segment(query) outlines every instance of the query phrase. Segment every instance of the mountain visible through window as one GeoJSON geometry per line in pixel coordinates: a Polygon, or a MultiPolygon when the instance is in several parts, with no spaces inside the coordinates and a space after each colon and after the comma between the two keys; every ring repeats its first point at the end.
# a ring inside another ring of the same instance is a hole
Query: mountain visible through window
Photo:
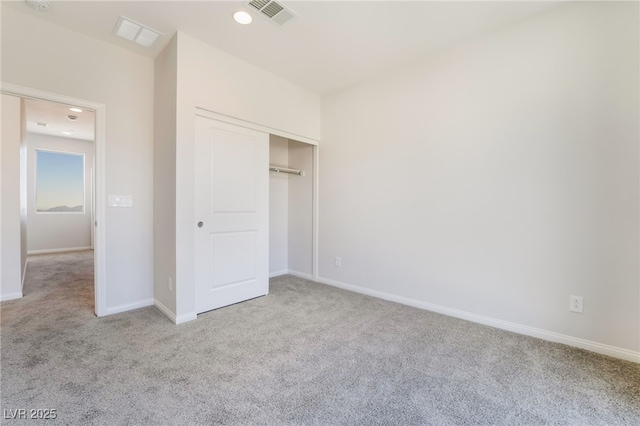
{"type": "Polygon", "coordinates": [[[84,213],[84,154],[78,154],[36,150],[36,212],[41,213],[84,213]]]}

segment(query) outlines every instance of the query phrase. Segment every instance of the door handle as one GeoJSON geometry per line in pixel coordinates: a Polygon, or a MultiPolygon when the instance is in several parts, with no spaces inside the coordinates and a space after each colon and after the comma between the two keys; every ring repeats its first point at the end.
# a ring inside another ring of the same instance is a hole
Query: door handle
{"type": "Polygon", "coordinates": [[[198,227],[201,228],[203,227],[204,223],[201,221],[200,220],[197,224],[198,227]]]}

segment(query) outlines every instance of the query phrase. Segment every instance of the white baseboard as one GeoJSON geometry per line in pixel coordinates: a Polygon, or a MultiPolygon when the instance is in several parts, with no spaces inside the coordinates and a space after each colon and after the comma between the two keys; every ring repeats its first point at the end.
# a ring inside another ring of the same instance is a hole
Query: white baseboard
{"type": "Polygon", "coordinates": [[[88,246],[86,247],[81,247],[65,248],[53,249],[35,250],[31,250],[27,252],[27,255],[51,254],[56,253],[60,253],[77,251],[81,251],[92,250],[92,247],[88,246]]]}
{"type": "Polygon", "coordinates": [[[314,280],[312,274],[287,269],[287,270],[276,271],[270,273],[269,278],[271,278],[284,275],[291,275],[302,278],[310,280],[314,280]]]}
{"type": "Polygon", "coordinates": [[[176,317],[175,324],[177,325],[191,321],[196,320],[198,315],[194,312],[185,314],[176,317]]]}
{"type": "Polygon", "coordinates": [[[158,309],[174,323],[176,322],[176,315],[168,308],[162,303],[156,299],[154,299],[154,306],[158,309]]]}
{"type": "Polygon", "coordinates": [[[168,308],[162,303],[156,299],[154,299],[154,305],[164,314],[176,325],[180,324],[197,319],[197,313],[190,313],[177,316],[168,308]]]}
{"type": "Polygon", "coordinates": [[[278,277],[276,276],[286,275],[288,272],[289,271],[285,269],[285,270],[276,271],[272,272],[269,273],[269,278],[278,277]]]}
{"type": "Polygon", "coordinates": [[[110,315],[128,311],[145,307],[151,306],[155,303],[153,299],[146,299],[141,301],[133,303],[128,304],[124,304],[112,307],[106,309],[106,315],[110,315]]]}
{"type": "Polygon", "coordinates": [[[301,278],[309,280],[313,280],[313,278],[312,274],[301,272],[293,270],[288,270],[287,274],[292,275],[301,278]]]}
{"type": "Polygon", "coordinates": [[[640,363],[640,352],[630,350],[557,333],[485,316],[422,301],[375,290],[330,279],[319,277],[318,282],[347,290],[406,305],[442,314],[501,329],[553,342],[560,343],[579,348],[625,360],[640,363]]]}
{"type": "Polygon", "coordinates": [[[0,295],[0,302],[12,300],[19,299],[23,297],[23,293],[21,292],[14,292],[16,293],[11,293],[3,295],[0,295]]]}

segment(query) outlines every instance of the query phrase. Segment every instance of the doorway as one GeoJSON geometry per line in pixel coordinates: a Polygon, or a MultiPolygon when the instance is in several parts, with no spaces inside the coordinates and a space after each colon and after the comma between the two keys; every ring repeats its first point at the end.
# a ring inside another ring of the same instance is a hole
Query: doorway
{"type": "MultiPolygon", "coordinates": [[[[106,315],[106,296],[104,262],[105,251],[104,214],[104,154],[105,132],[105,108],[102,104],[2,82],[2,93],[21,99],[21,135],[20,148],[21,154],[20,181],[20,205],[11,206],[11,213],[18,213],[22,222],[28,222],[28,213],[42,222],[39,226],[51,225],[52,221],[65,222],[52,226],[54,232],[43,238],[28,238],[29,232],[21,230],[15,244],[18,258],[25,258],[29,247],[32,255],[67,252],[80,249],[93,250],[94,313],[98,316],[106,315]],[[57,166],[63,170],[65,180],[72,182],[75,170],[76,182],[67,186],[69,191],[62,195],[54,190],[58,185],[47,182],[46,176],[57,166]],[[69,238],[56,238],[56,226],[67,229],[71,222],[83,223],[84,235],[69,238]],[[64,115],[61,120],[48,122],[46,116],[33,113],[37,107],[42,107],[51,114],[56,110],[64,115]],[[90,130],[82,130],[73,123],[80,121],[81,114],[91,122],[90,130]],[[86,149],[90,138],[93,149],[81,150],[82,143],[86,149]],[[61,134],[45,136],[47,129],[61,134]],[[27,116],[28,106],[32,107],[31,119],[27,116]],[[77,194],[80,186],[83,194],[77,194]],[[32,188],[29,193],[29,182],[32,188]]],[[[3,243],[2,259],[4,271],[5,247],[3,243]]],[[[3,182],[8,173],[3,170],[3,182]]],[[[3,220],[7,208],[3,207],[3,220]]]]}
{"type": "Polygon", "coordinates": [[[22,127],[25,131],[22,142],[25,159],[22,163],[21,175],[26,176],[26,201],[20,201],[26,211],[26,236],[28,268],[23,288],[23,295],[28,296],[36,289],[34,276],[52,278],[62,275],[69,279],[60,280],[58,292],[64,291],[65,299],[74,299],[76,306],[94,310],[93,283],[85,277],[93,276],[94,187],[93,183],[95,128],[95,112],[72,105],[32,99],[22,99],[24,114],[22,127]],[[70,292],[67,288],[75,282],[82,282],[84,286],[79,286],[70,292]],[[76,277],[80,270],[84,279],[76,277]]]}
{"type": "Polygon", "coordinates": [[[269,238],[270,242],[269,259],[269,276],[273,277],[288,274],[315,281],[314,239],[315,169],[316,146],[293,139],[271,134],[270,139],[270,183],[269,197],[270,211],[269,238]]]}
{"type": "Polygon", "coordinates": [[[26,129],[23,143],[26,150],[26,171],[27,254],[32,255],[89,250],[93,250],[94,192],[93,184],[95,129],[95,112],[75,106],[33,99],[23,99],[25,112],[23,129],[26,129]]]}

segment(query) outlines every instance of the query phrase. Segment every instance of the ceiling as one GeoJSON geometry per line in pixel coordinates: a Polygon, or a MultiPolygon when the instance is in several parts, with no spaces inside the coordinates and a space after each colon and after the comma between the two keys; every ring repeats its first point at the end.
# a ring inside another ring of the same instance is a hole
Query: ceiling
{"type": "Polygon", "coordinates": [[[3,4],[87,35],[154,58],[178,30],[188,34],[321,95],[327,94],[403,66],[409,65],[445,48],[515,23],[558,6],[561,2],[492,1],[311,1],[281,0],[299,16],[280,27],[262,18],[242,1],[52,1],[51,9],[46,12],[36,11],[20,0],[3,4]],[[165,34],[150,50],[111,34],[120,14],[165,34]],[[236,24],[230,16],[240,8],[251,12],[254,18],[252,25],[243,26],[236,24]]]}
{"type": "Polygon", "coordinates": [[[25,109],[27,125],[27,132],[59,137],[94,141],[95,136],[95,113],[89,110],[85,110],[81,112],[70,111],[69,108],[73,105],[67,105],[45,101],[29,99],[25,99],[25,109]],[[74,121],[69,119],[69,115],[77,117],[74,121]],[[70,134],[63,134],[62,132],[72,133],[70,134]]]}

